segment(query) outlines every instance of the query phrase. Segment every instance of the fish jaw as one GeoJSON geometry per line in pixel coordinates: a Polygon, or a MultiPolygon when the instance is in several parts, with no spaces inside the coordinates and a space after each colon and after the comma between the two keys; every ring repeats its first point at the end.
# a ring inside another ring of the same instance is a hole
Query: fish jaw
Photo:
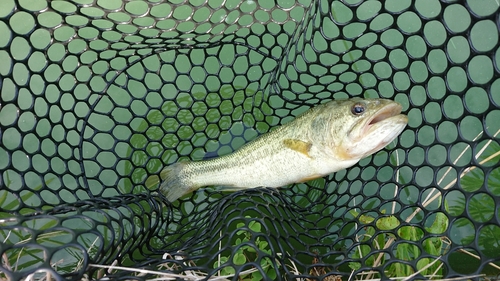
{"type": "Polygon", "coordinates": [[[408,117],[401,113],[402,108],[400,104],[392,101],[387,101],[387,104],[383,106],[378,110],[373,113],[370,117],[366,118],[353,127],[349,132],[347,138],[348,142],[344,142],[340,148],[341,152],[338,153],[345,159],[361,159],[370,155],[382,149],[395,139],[403,130],[406,126],[408,122],[408,117]]]}

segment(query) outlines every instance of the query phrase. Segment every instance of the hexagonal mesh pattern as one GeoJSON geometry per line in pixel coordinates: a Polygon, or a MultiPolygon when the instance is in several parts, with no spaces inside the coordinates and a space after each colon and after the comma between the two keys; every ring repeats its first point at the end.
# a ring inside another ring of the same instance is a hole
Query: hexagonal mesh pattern
{"type": "Polygon", "coordinates": [[[148,279],[163,277],[196,280],[223,276],[232,280],[291,279],[311,280],[382,279],[410,276],[411,280],[462,277],[472,279],[497,275],[500,269],[500,169],[499,165],[500,95],[499,3],[492,1],[391,0],[384,1],[268,0],[177,0],[105,1],[97,0],[41,1],[1,0],[0,5],[0,265],[0,279],[46,278],[69,279],[87,278],[148,279]],[[148,178],[159,174],[163,167],[184,159],[197,160],[228,154],[271,128],[287,122],[311,106],[330,100],[357,96],[389,98],[401,102],[410,124],[394,143],[350,168],[320,179],[276,189],[262,188],[232,193],[203,188],[171,204],[145,184],[148,178]]]}

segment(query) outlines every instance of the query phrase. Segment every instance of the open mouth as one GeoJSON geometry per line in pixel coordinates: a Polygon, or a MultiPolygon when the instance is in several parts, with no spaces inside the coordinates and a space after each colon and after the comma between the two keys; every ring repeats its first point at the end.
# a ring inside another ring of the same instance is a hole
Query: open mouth
{"type": "Polygon", "coordinates": [[[378,111],[368,120],[367,125],[368,127],[372,125],[385,120],[391,117],[397,116],[401,113],[402,107],[401,105],[393,103],[386,106],[382,108],[378,111]]]}
{"type": "Polygon", "coordinates": [[[390,124],[394,125],[400,123],[407,123],[407,117],[401,114],[402,106],[396,103],[392,103],[387,105],[380,109],[369,118],[365,123],[364,128],[362,131],[364,136],[365,136],[374,130],[379,130],[377,129],[383,128],[390,124]]]}

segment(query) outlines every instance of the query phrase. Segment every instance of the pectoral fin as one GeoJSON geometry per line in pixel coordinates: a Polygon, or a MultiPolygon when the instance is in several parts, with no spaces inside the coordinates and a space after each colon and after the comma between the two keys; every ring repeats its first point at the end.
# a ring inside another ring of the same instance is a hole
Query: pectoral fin
{"type": "Polygon", "coordinates": [[[285,139],[283,142],[285,146],[291,149],[301,153],[307,156],[307,157],[311,158],[311,156],[309,154],[310,148],[311,150],[312,143],[301,141],[303,140],[291,139],[285,139]]]}

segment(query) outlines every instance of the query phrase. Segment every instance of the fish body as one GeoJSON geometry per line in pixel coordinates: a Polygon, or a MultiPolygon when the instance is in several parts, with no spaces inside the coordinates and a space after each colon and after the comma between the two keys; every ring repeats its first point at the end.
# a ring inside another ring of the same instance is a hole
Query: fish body
{"type": "Polygon", "coordinates": [[[279,187],[293,183],[303,182],[330,174],[353,165],[361,159],[378,151],[384,147],[400,134],[408,122],[407,116],[401,114],[401,105],[393,101],[384,99],[368,99],[354,98],[346,100],[334,100],[314,107],[300,115],[294,120],[258,137],[230,154],[208,160],[175,163],[162,170],[160,177],[164,179],[160,186],[160,190],[170,202],[201,187],[214,185],[223,186],[231,190],[235,190],[259,187],[279,187]]]}

